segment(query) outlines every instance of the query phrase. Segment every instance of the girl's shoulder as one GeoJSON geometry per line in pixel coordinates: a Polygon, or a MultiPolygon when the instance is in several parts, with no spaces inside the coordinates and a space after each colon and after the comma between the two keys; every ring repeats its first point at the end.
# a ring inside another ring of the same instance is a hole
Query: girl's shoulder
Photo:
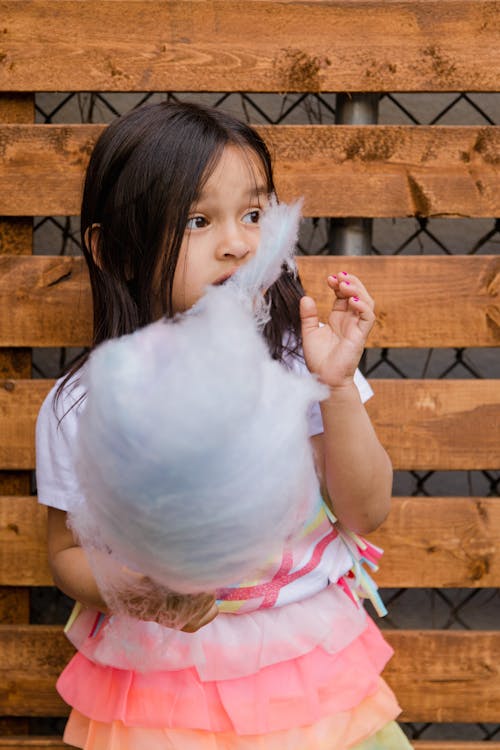
{"type": "Polygon", "coordinates": [[[69,377],[65,376],[58,379],[54,384],[43,401],[38,417],[38,421],[45,420],[52,422],[62,423],[71,414],[70,421],[76,419],[83,405],[85,398],[85,390],[81,381],[81,370],[79,370],[69,377]]]}

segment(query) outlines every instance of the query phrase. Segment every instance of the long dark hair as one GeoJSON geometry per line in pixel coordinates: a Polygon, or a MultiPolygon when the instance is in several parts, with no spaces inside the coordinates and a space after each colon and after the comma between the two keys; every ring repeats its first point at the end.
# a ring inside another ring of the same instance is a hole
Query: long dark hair
{"type": "MultiPolygon", "coordinates": [[[[158,317],[157,304],[160,299],[165,316],[172,316],[172,290],[174,274],[190,210],[227,145],[235,145],[254,154],[262,166],[269,193],[275,192],[270,153],[264,141],[252,127],[221,111],[191,103],[167,103],[163,102],[140,107],[116,119],[101,134],[92,153],[86,174],[81,211],[81,234],[83,251],[89,271],[93,304],[93,348],[105,340],[130,333],[158,317]]],[[[303,292],[300,281],[287,271],[267,292],[271,305],[271,318],[264,331],[271,355],[280,360],[286,350],[294,354],[300,345],[300,325],[298,302],[303,292]]],[[[88,350],[74,365],[61,385],[60,391],[90,356],[88,350]]]]}

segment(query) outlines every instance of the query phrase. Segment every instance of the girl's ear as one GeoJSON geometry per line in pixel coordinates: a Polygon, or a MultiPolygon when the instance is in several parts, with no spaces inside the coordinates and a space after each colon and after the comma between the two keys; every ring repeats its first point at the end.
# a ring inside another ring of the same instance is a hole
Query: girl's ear
{"type": "Polygon", "coordinates": [[[91,254],[94,262],[99,268],[101,267],[100,256],[100,250],[99,246],[101,225],[97,223],[93,224],[85,230],[85,243],[91,254]]]}

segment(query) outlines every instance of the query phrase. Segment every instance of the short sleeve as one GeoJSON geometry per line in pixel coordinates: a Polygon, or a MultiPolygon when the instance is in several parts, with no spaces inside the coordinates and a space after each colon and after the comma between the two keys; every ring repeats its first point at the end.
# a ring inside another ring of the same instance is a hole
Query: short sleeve
{"type": "MultiPolygon", "coordinates": [[[[323,433],[324,431],[319,402],[314,402],[309,408],[307,413],[309,437],[323,433]]],[[[373,391],[370,385],[359,369],[356,369],[354,376],[354,382],[358,389],[362,403],[364,403],[373,396],[373,391]]],[[[293,355],[285,358],[286,365],[299,374],[304,374],[309,372],[302,356],[293,355]]]]}
{"type": "Polygon", "coordinates": [[[82,498],[82,492],[76,477],[72,450],[78,426],[78,415],[82,407],[83,390],[76,384],[71,385],[70,380],[57,399],[56,394],[61,381],[58,381],[49,393],[43,403],[38,416],[36,426],[36,474],[38,501],[42,504],[66,511],[82,498]]]}

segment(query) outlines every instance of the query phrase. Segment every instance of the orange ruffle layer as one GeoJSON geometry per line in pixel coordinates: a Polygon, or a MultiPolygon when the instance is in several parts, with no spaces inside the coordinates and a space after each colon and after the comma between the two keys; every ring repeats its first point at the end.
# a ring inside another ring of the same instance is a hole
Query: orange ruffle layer
{"type": "MultiPolygon", "coordinates": [[[[352,710],[324,718],[312,725],[296,727],[263,735],[239,735],[229,732],[216,733],[186,729],[126,727],[120,720],[107,723],[91,720],[74,710],[68,722],[64,738],[70,745],[87,750],[168,750],[344,750],[351,748],[362,750],[412,750],[400,729],[392,721],[400,711],[392,693],[381,678],[374,693],[352,710]]],[[[193,705],[191,711],[197,711],[193,705]]]]}
{"type": "Polygon", "coordinates": [[[327,716],[351,710],[378,689],[380,673],[393,652],[369,618],[362,634],[344,649],[336,654],[329,654],[319,647],[302,656],[264,668],[257,673],[239,679],[201,682],[195,668],[143,674],[95,664],[79,653],[75,656],[59,678],[57,687],[64,700],[84,715],[103,723],[122,722],[125,726],[196,729],[211,732],[235,732],[241,735],[265,734],[313,724],[327,716]]]}

